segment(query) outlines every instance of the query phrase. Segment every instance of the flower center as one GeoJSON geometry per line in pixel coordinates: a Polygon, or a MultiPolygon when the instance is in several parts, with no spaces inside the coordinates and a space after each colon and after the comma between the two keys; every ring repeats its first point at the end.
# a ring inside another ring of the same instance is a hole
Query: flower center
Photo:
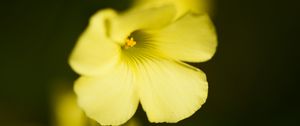
{"type": "Polygon", "coordinates": [[[136,46],[136,41],[132,38],[134,37],[129,37],[131,38],[126,38],[124,48],[127,49],[133,47],[135,44],[136,46]]]}

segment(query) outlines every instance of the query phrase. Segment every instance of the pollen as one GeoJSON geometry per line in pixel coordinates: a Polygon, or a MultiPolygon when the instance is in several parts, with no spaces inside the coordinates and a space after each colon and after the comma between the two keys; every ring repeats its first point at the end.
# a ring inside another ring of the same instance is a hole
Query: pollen
{"type": "Polygon", "coordinates": [[[131,38],[127,38],[125,41],[125,43],[124,48],[127,49],[134,46],[135,44],[136,46],[136,41],[134,41],[133,37],[129,37],[131,38]]]}

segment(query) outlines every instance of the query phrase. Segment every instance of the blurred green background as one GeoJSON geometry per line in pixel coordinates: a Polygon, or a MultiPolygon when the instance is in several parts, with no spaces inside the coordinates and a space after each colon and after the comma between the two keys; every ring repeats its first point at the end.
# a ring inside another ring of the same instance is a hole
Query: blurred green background
{"type": "MultiPolygon", "coordinates": [[[[290,0],[285,1],[267,0],[214,0],[213,11],[213,20],[217,28],[219,43],[218,49],[214,58],[207,62],[194,65],[202,69],[207,74],[209,83],[209,95],[206,104],[190,118],[175,124],[158,124],[165,126],[266,126],[289,126],[296,125],[300,122],[299,95],[299,54],[299,4],[290,0]]],[[[130,4],[130,0],[48,0],[44,1],[38,0],[10,0],[0,2],[0,43],[0,80],[0,126],[49,126],[51,122],[51,90],[55,85],[65,82],[70,87],[77,76],[70,68],[67,63],[68,56],[75,43],[77,38],[87,25],[89,17],[99,9],[110,7],[120,10],[126,9],[130,4]]],[[[144,112],[140,108],[136,115],[144,125],[158,125],[148,123],[144,112]]]]}

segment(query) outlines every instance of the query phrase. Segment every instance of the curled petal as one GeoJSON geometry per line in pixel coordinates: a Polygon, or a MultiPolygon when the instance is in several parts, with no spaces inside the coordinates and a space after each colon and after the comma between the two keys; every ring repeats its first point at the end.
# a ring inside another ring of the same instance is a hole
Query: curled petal
{"type": "Polygon", "coordinates": [[[122,44],[123,43],[125,38],[129,36],[130,34],[136,30],[143,29],[153,29],[160,28],[166,25],[171,22],[175,14],[175,10],[174,6],[170,5],[166,5],[166,6],[155,7],[144,9],[133,9],[120,15],[112,24],[111,38],[117,42],[122,44]]]}
{"type": "Polygon", "coordinates": [[[177,122],[190,116],[198,110],[206,100],[208,91],[208,86],[205,74],[201,71],[195,68],[182,63],[175,63],[172,61],[161,59],[153,59],[142,62],[139,66],[139,72],[137,84],[139,88],[139,93],[142,106],[146,113],[150,122],[170,122],[172,123],[177,122]]]}
{"type": "Polygon", "coordinates": [[[84,75],[97,75],[105,73],[113,68],[115,64],[119,61],[120,53],[120,46],[108,39],[109,24],[108,23],[111,19],[111,18],[115,17],[115,12],[112,10],[103,10],[105,11],[100,11],[94,15],[91,19],[89,24],[87,28],[84,32],[80,37],[70,57],[69,62],[72,68],[78,73],[84,75]]]}
{"type": "Polygon", "coordinates": [[[119,125],[124,123],[130,119],[134,114],[137,108],[138,104],[138,96],[136,92],[135,88],[132,83],[134,78],[128,68],[125,64],[121,64],[110,72],[102,76],[96,77],[90,77],[84,76],[79,78],[75,83],[75,92],[78,97],[79,106],[83,109],[87,116],[97,121],[102,125],[119,125]]]}

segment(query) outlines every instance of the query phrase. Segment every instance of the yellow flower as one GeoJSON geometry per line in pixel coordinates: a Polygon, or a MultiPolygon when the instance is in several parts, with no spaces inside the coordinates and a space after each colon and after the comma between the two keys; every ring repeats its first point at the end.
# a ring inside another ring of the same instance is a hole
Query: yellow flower
{"type": "Polygon", "coordinates": [[[177,122],[190,116],[197,111],[206,100],[208,87],[207,83],[206,76],[201,70],[184,63],[181,61],[192,62],[201,62],[209,60],[215,52],[217,44],[215,30],[208,16],[204,14],[202,15],[188,14],[174,21],[175,10],[173,6],[162,6],[138,11],[134,10],[119,14],[110,9],[102,10],[96,13],[91,19],[87,28],[80,37],[71,55],[69,62],[72,68],[82,76],[75,83],[75,93],[77,94],[79,106],[83,109],[88,116],[103,125],[119,125],[124,123],[133,116],[140,102],[147,115],[150,122],[177,122]]]}

